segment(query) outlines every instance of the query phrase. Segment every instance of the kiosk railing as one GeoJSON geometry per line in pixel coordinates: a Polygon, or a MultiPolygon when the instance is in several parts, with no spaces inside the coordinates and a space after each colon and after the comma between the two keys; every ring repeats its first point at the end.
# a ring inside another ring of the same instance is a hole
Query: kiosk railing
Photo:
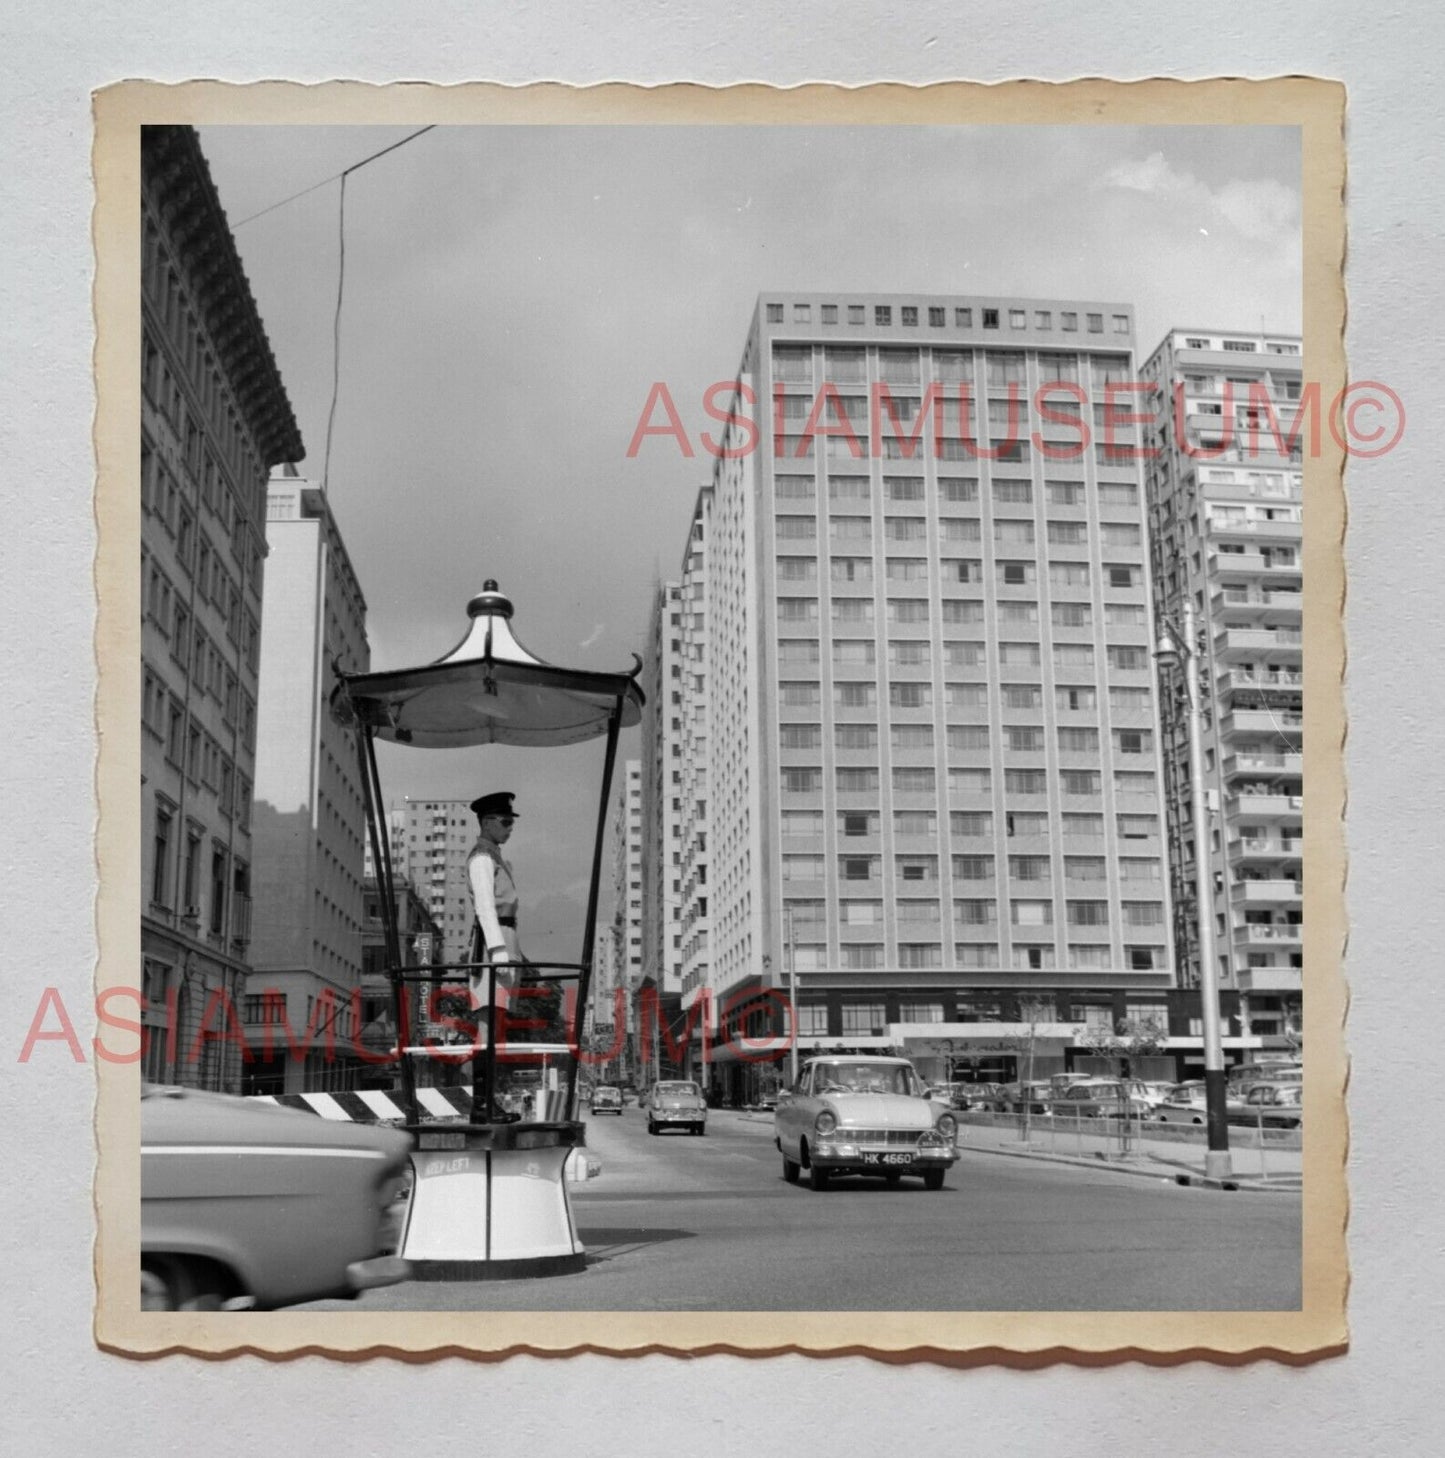
{"type": "Polygon", "coordinates": [[[450,1066],[473,1061],[472,1123],[516,1122],[520,1115],[500,1102],[507,1089],[523,1082],[514,1078],[499,1081],[498,1075],[537,1069],[542,1076],[536,1087],[532,1122],[569,1122],[575,1115],[583,1013],[580,995],[587,969],[584,964],[528,962],[473,962],[387,968],[394,995],[403,1094],[412,1124],[425,1123],[416,1090],[415,1059],[430,1058],[450,1066]],[[417,1024],[466,1036],[466,1041],[417,1040],[417,1024]],[[409,985],[430,988],[426,1008],[414,1016],[406,990],[409,985]],[[563,1087],[549,1086],[549,1073],[566,1074],[563,1087]]]}

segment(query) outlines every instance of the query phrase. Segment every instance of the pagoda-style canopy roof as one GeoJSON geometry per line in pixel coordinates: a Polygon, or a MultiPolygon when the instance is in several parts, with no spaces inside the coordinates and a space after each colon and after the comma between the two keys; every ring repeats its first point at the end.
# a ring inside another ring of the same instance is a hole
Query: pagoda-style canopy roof
{"type": "Polygon", "coordinates": [[[543,662],[521,645],[510,627],[514,606],[491,579],[467,605],[471,623],[465,638],[443,658],[427,665],[383,672],[344,674],[333,696],[333,709],[340,717],[360,719],[377,738],[424,748],[449,748],[491,744],[550,747],[576,743],[605,734],[615,713],[621,711],[620,728],[638,723],[644,698],[636,680],[641,662],[625,673],[562,668],[543,662]]]}

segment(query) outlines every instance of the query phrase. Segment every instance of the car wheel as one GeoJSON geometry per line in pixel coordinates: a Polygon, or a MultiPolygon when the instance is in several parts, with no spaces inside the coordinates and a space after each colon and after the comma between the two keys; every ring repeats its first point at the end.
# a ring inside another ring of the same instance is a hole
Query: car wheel
{"type": "Polygon", "coordinates": [[[783,1176],[786,1182],[793,1184],[799,1183],[801,1172],[801,1168],[798,1163],[790,1159],[784,1153],[783,1158],[783,1176]]]}
{"type": "Polygon", "coordinates": [[[697,1136],[701,1137],[705,1136],[706,1130],[704,1125],[700,1124],[694,1126],[694,1132],[697,1136]]]}
{"type": "Polygon", "coordinates": [[[902,1176],[897,1173],[890,1173],[885,1175],[885,1181],[887,1185],[892,1188],[896,1188],[900,1185],[902,1176]]]}
{"type": "Polygon", "coordinates": [[[222,1270],[209,1264],[170,1257],[155,1256],[143,1258],[140,1280],[141,1310],[146,1311],[204,1311],[219,1310],[223,1300],[232,1295],[232,1283],[222,1270]]]}
{"type": "Polygon", "coordinates": [[[924,1188],[929,1191],[938,1191],[943,1189],[944,1185],[945,1171],[940,1169],[924,1170],[923,1177],[924,1188]]]}
{"type": "Polygon", "coordinates": [[[812,1164],[809,1171],[810,1175],[810,1185],[813,1191],[818,1192],[825,1191],[829,1185],[829,1173],[816,1164],[812,1164]]]}
{"type": "Polygon", "coordinates": [[[649,1120],[647,1127],[647,1131],[649,1135],[655,1136],[659,1133],[657,1127],[649,1120]]]}

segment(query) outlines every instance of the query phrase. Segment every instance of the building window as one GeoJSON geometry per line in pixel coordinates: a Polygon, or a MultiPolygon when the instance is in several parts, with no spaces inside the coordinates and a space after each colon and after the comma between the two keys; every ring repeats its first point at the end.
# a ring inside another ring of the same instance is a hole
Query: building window
{"type": "Polygon", "coordinates": [[[876,794],[879,788],[879,772],[877,768],[869,767],[841,767],[836,770],[836,782],[839,793],[871,793],[876,794]]]}
{"type": "Polygon", "coordinates": [[[957,838],[984,838],[992,835],[992,816],[990,812],[982,811],[951,811],[949,815],[950,834],[957,838]]]}
{"type": "Polygon", "coordinates": [[[794,308],[794,322],[801,323],[807,323],[811,321],[811,308],[809,304],[803,303],[795,303],[794,308]]]}
{"type": "Polygon", "coordinates": [[[874,314],[875,316],[875,324],[879,326],[887,326],[891,325],[891,307],[884,305],[875,306],[874,314]]]}
{"type": "Polygon", "coordinates": [[[1129,320],[1127,315],[1115,314],[1113,317],[1113,324],[1114,332],[1121,335],[1129,333],[1129,320]]]}
{"type": "Polygon", "coordinates": [[[914,306],[901,306],[900,310],[901,322],[905,327],[916,327],[918,323],[918,309],[914,306]]]}
{"type": "Polygon", "coordinates": [[[1009,312],[1009,320],[1011,329],[1022,329],[1026,328],[1026,311],[1022,309],[1011,309],[1009,312]]]}
{"type": "Polygon", "coordinates": [[[836,325],[838,321],[838,306],[834,304],[823,304],[820,308],[821,321],[823,325],[836,325]]]}
{"type": "Polygon", "coordinates": [[[859,327],[865,323],[865,305],[848,305],[848,324],[859,327]]]}
{"type": "Polygon", "coordinates": [[[1050,311],[1046,310],[1037,310],[1035,313],[1035,325],[1038,330],[1043,331],[1049,331],[1052,327],[1052,315],[1050,311]]]}
{"type": "MultiPolygon", "coordinates": [[[[842,1008],[842,1033],[847,1034],[877,1036],[886,1031],[886,1010],[883,1004],[865,1004],[845,1003],[842,1008]]],[[[865,946],[846,949],[856,953],[874,950],[865,946]]],[[[882,949],[876,948],[880,963],[882,949]]],[[[863,965],[878,965],[870,962],[863,965]]]]}
{"type": "Polygon", "coordinates": [[[869,856],[845,856],[839,858],[839,880],[852,882],[876,880],[881,874],[881,857],[874,855],[869,856]]]}
{"type": "Polygon", "coordinates": [[[782,303],[767,303],[766,308],[766,317],[768,323],[784,323],[784,307],[782,303]]]}
{"type": "Polygon", "coordinates": [[[1096,313],[1089,313],[1086,315],[1088,332],[1093,333],[1103,333],[1103,321],[1102,314],[1096,313]]]}
{"type": "Polygon", "coordinates": [[[847,837],[862,837],[876,835],[879,829],[879,817],[878,812],[848,811],[839,813],[838,820],[840,833],[847,837]]]}
{"type": "Polygon", "coordinates": [[[996,309],[985,308],[982,312],[982,325],[984,329],[998,329],[999,325],[999,311],[996,309]]]}
{"type": "Polygon", "coordinates": [[[154,905],[165,907],[170,905],[169,885],[170,881],[170,870],[169,859],[174,821],[174,814],[170,807],[163,805],[156,806],[153,842],[153,858],[151,900],[154,905]]]}
{"type": "Polygon", "coordinates": [[[972,329],[972,307],[955,307],[954,316],[955,327],[968,329],[972,329]]]}
{"type": "Polygon", "coordinates": [[[1077,313],[1072,311],[1061,311],[1061,326],[1063,331],[1068,332],[1076,332],[1078,327],[1077,320],[1077,313]]]}

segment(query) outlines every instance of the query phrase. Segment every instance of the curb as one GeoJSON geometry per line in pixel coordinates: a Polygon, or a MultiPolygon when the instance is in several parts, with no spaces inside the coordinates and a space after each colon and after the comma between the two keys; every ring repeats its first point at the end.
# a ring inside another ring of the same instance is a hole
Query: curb
{"type": "Polygon", "coordinates": [[[1258,1180],[1238,1179],[1224,1180],[1169,1168],[1155,1170],[1137,1166],[1128,1166],[1112,1163],[1102,1158],[1091,1159],[1064,1155],[1035,1153],[1022,1150],[969,1145],[959,1145],[960,1152],[979,1153],[1129,1176],[1187,1187],[1207,1188],[1237,1192],[1276,1194],[1283,1193],[1300,1194],[1300,1186],[1288,1187],[1275,1184],[1261,1184],[1258,1180]]]}
{"type": "Polygon", "coordinates": [[[958,1145],[960,1153],[976,1153],[1007,1158],[1144,1178],[1163,1183],[1175,1182],[1169,1173],[1132,1166],[1112,1164],[1102,1159],[1093,1160],[1071,1156],[1030,1152],[1023,1150],[974,1145],[958,1145]]]}

